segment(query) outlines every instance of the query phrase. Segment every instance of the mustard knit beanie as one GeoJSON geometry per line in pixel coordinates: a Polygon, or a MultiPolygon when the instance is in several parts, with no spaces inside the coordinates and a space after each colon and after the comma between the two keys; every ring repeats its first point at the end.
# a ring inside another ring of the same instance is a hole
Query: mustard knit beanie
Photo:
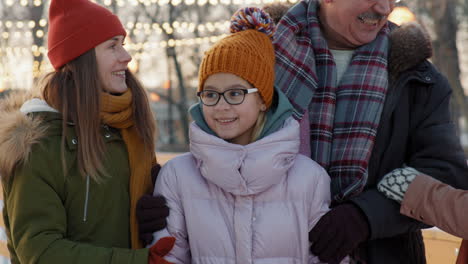
{"type": "Polygon", "coordinates": [[[267,13],[258,8],[250,7],[240,9],[232,16],[230,30],[232,34],[222,39],[215,44],[206,52],[201,64],[199,72],[199,82],[198,91],[202,91],[205,81],[210,75],[218,73],[232,73],[242,78],[258,89],[260,95],[268,108],[271,104],[273,95],[275,56],[272,40],[275,27],[273,21],[267,13]]]}

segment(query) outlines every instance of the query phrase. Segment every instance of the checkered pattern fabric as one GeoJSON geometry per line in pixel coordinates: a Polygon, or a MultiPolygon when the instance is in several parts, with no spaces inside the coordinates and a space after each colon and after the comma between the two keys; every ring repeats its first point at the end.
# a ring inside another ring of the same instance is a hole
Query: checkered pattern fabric
{"type": "Polygon", "coordinates": [[[295,108],[294,117],[301,120],[307,110],[309,114],[311,157],[327,170],[332,180],[332,193],[334,201],[341,201],[361,192],[367,180],[368,166],[388,87],[388,67],[387,63],[390,27],[386,25],[379,33],[374,41],[355,50],[351,61],[338,86],[337,81],[336,64],[320,29],[317,13],[319,4],[317,0],[302,1],[289,10],[279,23],[274,38],[276,57],[276,87],[283,90],[295,108]]]}

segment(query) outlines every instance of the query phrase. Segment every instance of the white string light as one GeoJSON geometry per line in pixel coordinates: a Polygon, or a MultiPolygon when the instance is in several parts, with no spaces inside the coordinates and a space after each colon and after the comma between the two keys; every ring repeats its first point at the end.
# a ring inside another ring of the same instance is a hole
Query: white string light
{"type": "Polygon", "coordinates": [[[40,30],[38,30],[36,31],[36,35],[39,39],[40,38],[44,37],[44,31],[40,30]]]}
{"type": "Polygon", "coordinates": [[[47,24],[47,20],[46,19],[42,19],[39,21],[39,25],[42,27],[45,27],[47,24]]]}

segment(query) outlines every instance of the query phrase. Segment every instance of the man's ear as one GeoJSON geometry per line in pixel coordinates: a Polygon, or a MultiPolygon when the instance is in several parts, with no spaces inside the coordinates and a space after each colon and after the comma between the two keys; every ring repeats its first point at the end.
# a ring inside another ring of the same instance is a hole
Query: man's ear
{"type": "Polygon", "coordinates": [[[266,111],[266,107],[265,103],[262,103],[260,109],[262,112],[266,111]]]}

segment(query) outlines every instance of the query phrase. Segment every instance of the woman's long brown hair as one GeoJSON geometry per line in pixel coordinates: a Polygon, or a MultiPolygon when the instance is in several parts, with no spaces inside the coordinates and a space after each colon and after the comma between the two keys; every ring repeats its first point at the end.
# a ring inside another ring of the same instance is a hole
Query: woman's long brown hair
{"type": "MultiPolygon", "coordinates": [[[[65,65],[58,71],[50,73],[45,76],[42,94],[45,101],[51,106],[59,111],[63,115],[62,128],[62,151],[61,155],[64,173],[66,173],[65,151],[64,147],[67,129],[70,122],[74,124],[77,137],[77,163],[80,174],[84,177],[88,175],[93,179],[99,182],[106,173],[103,166],[103,162],[105,150],[105,145],[101,135],[102,123],[100,116],[101,105],[100,100],[102,88],[99,78],[95,50],[92,49],[65,65]]],[[[133,116],[135,127],[148,150],[155,151],[155,134],[156,128],[145,90],[132,73],[126,70],[126,84],[132,91],[132,97],[133,116]]]]}

